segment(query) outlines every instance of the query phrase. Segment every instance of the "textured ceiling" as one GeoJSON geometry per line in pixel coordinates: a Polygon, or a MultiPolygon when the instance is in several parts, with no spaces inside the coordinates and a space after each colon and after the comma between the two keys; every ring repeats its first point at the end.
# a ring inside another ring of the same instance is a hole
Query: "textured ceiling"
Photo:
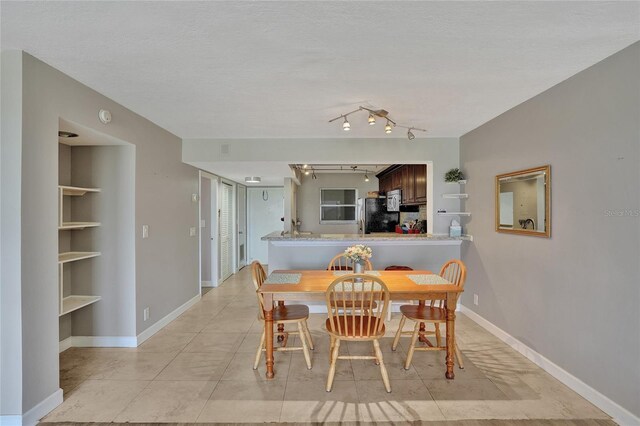
{"type": "MultiPolygon", "coordinates": [[[[640,39],[639,2],[176,2],[1,2],[1,48],[23,49],[181,137],[186,138],[345,138],[339,121],[328,125],[327,120],[362,105],[385,108],[399,124],[428,128],[429,133],[415,136],[460,136],[492,118],[640,39]]],[[[396,129],[392,135],[384,135],[381,125],[365,126],[365,113],[353,116],[350,137],[393,137],[406,130],[396,129]]]]}

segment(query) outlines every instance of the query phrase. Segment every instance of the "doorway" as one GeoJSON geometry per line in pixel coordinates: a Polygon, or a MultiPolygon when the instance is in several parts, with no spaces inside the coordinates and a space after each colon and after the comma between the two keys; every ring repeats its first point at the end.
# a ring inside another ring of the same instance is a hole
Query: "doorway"
{"type": "Polygon", "coordinates": [[[201,287],[215,287],[219,284],[218,275],[218,222],[217,218],[218,204],[218,179],[214,176],[202,171],[200,173],[200,206],[199,210],[200,220],[200,277],[201,287]]]}
{"type": "Polygon", "coordinates": [[[233,199],[233,186],[229,183],[223,181],[220,187],[221,191],[220,196],[220,218],[219,222],[220,242],[220,260],[221,282],[230,277],[234,271],[233,261],[234,231],[233,221],[234,216],[233,199]]]}
{"type": "Polygon", "coordinates": [[[246,258],[247,254],[246,250],[247,244],[247,212],[246,191],[246,187],[238,184],[237,189],[237,224],[238,240],[237,244],[238,250],[237,256],[238,262],[238,270],[247,265],[246,258]]]}

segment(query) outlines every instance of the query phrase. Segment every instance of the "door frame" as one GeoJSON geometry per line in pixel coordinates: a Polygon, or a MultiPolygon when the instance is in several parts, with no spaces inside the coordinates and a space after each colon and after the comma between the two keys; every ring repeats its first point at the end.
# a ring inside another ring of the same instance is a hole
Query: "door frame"
{"type": "MultiPolygon", "coordinates": [[[[224,178],[220,178],[219,187],[219,194],[221,193],[221,189],[223,184],[231,185],[231,208],[232,210],[229,215],[231,224],[231,268],[232,274],[238,273],[237,262],[237,247],[238,245],[236,216],[237,206],[236,197],[237,199],[237,184],[230,180],[224,178]]],[[[218,283],[221,284],[224,280],[222,277],[222,272],[220,255],[221,251],[220,246],[221,246],[220,229],[220,222],[218,219],[218,233],[217,231],[218,239],[218,283]]],[[[220,208],[218,208],[218,218],[220,218],[220,208]]]]}
{"type": "Polygon", "coordinates": [[[198,262],[198,273],[200,286],[200,294],[202,294],[202,248],[205,243],[210,244],[210,251],[211,279],[212,287],[217,287],[219,284],[219,260],[218,253],[219,239],[217,209],[218,211],[218,192],[219,178],[212,174],[203,171],[199,171],[198,190],[199,195],[198,206],[198,231],[199,239],[198,262]],[[202,178],[210,180],[210,217],[204,219],[209,221],[212,235],[203,235],[201,226],[202,220],[202,178]]]}
{"type": "Polygon", "coordinates": [[[247,266],[248,251],[247,222],[247,186],[238,184],[236,188],[236,224],[237,230],[236,234],[238,238],[236,246],[237,257],[237,261],[236,263],[238,272],[242,267],[247,266]],[[239,218],[241,213],[240,208],[241,197],[240,194],[242,188],[244,195],[244,225],[243,229],[240,228],[240,222],[239,218]],[[244,253],[244,264],[242,265],[240,264],[241,260],[240,253],[240,240],[239,235],[242,230],[243,233],[245,242],[244,253]]]}

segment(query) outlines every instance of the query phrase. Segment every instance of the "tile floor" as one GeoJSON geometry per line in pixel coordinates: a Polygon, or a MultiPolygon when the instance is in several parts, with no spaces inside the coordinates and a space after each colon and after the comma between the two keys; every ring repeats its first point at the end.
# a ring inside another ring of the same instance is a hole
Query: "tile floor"
{"type": "MultiPolygon", "coordinates": [[[[328,367],[328,339],[322,329],[323,315],[313,314],[309,322],[316,348],[313,354],[313,369],[307,371],[301,351],[275,353],[276,380],[266,381],[264,361],[256,372],[251,367],[261,330],[261,323],[256,320],[256,300],[247,267],[218,288],[206,293],[202,300],[138,348],[71,348],[60,355],[60,376],[65,402],[44,418],[42,422],[172,422],[176,423],[351,422],[405,423],[419,421],[465,420],[463,424],[484,419],[537,419],[542,424],[557,424],[565,420],[572,424],[613,424],[608,416],[460,313],[457,322],[458,341],[463,353],[466,369],[456,369],[456,379],[451,381],[444,379],[444,353],[416,352],[411,369],[404,371],[403,366],[408,338],[403,338],[397,352],[390,351],[391,341],[399,320],[397,313],[387,325],[387,335],[381,343],[393,390],[390,394],[385,392],[378,367],[370,361],[340,361],[332,393],[324,391],[328,367]]],[[[340,349],[355,354],[370,351],[369,344],[348,343],[340,349]]],[[[296,344],[295,336],[290,342],[296,344]]]]}

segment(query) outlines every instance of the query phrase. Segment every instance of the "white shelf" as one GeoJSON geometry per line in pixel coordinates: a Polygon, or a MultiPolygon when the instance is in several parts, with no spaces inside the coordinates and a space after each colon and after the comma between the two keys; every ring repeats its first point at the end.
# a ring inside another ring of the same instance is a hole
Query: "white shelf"
{"type": "Polygon", "coordinates": [[[62,316],[69,313],[94,303],[102,299],[100,296],[87,296],[71,295],[73,296],[64,297],[62,300],[62,309],[59,316],[62,316]]]}
{"type": "Polygon", "coordinates": [[[82,196],[89,192],[92,193],[101,192],[101,188],[91,188],[77,187],[71,186],[59,185],[59,187],[62,191],[63,195],[68,196],[82,196]]]}
{"type": "Polygon", "coordinates": [[[440,216],[469,216],[472,214],[469,212],[438,212],[437,214],[440,216]]]}
{"type": "Polygon", "coordinates": [[[472,235],[464,234],[462,236],[461,234],[461,239],[464,240],[469,241],[473,241],[473,237],[472,235]]]}
{"type": "Polygon", "coordinates": [[[66,252],[62,253],[59,253],[59,258],[58,262],[61,264],[96,257],[102,254],[99,252],[66,252]]]}
{"type": "Polygon", "coordinates": [[[468,198],[468,194],[464,193],[457,194],[453,193],[449,193],[451,194],[442,194],[443,199],[444,198],[455,199],[466,199],[468,198]]]}
{"type": "Polygon", "coordinates": [[[458,184],[463,185],[467,183],[467,180],[458,180],[460,181],[452,182],[445,182],[448,184],[458,184]]]}
{"type": "Polygon", "coordinates": [[[97,227],[101,225],[100,222],[64,222],[57,228],[60,230],[78,230],[87,228],[92,227],[97,227]]]}

